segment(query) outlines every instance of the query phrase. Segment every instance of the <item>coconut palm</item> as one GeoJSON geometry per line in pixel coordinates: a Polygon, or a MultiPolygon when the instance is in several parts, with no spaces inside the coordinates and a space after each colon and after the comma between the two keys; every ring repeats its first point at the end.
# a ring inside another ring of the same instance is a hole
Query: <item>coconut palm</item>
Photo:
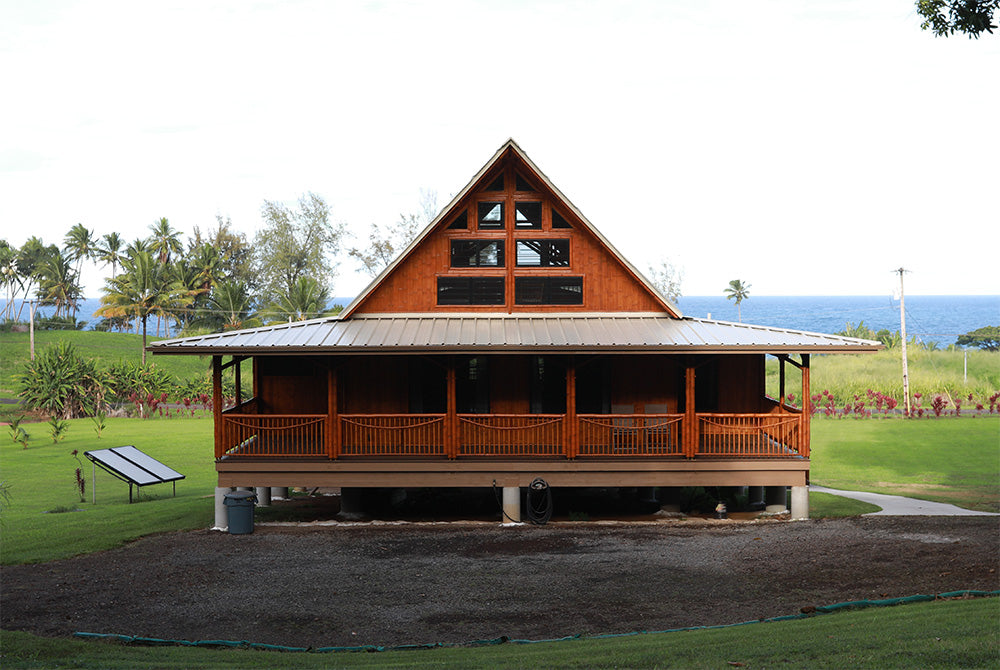
{"type": "Polygon", "coordinates": [[[245,285],[238,282],[223,282],[216,285],[208,302],[213,316],[221,318],[222,330],[238,329],[258,325],[260,321],[251,314],[251,300],[245,285]]]}
{"type": "Polygon", "coordinates": [[[133,257],[140,252],[149,252],[151,248],[150,242],[146,239],[138,238],[131,242],[126,246],[125,253],[125,257],[133,257]]]}
{"type": "Polygon", "coordinates": [[[54,245],[46,246],[38,236],[31,236],[17,252],[16,268],[20,281],[21,302],[15,319],[20,320],[25,304],[34,292],[44,263],[47,259],[59,253],[58,248],[54,245]]]}
{"type": "Polygon", "coordinates": [[[170,224],[167,218],[163,217],[149,227],[152,233],[149,239],[149,247],[151,252],[158,255],[158,259],[161,265],[167,264],[170,260],[172,253],[179,253],[182,249],[182,245],[179,238],[181,233],[174,229],[170,224]]]}
{"type": "Polygon", "coordinates": [[[124,241],[117,231],[104,235],[98,253],[97,258],[103,265],[111,265],[112,271],[112,278],[115,278],[117,266],[121,264],[122,258],[121,252],[124,241]]]}
{"type": "Polygon", "coordinates": [[[269,315],[284,320],[304,320],[321,316],[328,312],[327,307],[329,297],[328,290],[311,277],[299,277],[288,290],[280,292],[276,302],[267,311],[269,315]]]}
{"type": "Polygon", "coordinates": [[[738,318],[741,323],[741,315],[741,302],[745,299],[749,298],[749,289],[751,285],[749,283],[745,284],[740,279],[734,279],[729,282],[729,286],[724,290],[727,295],[727,299],[735,300],[735,303],[738,309],[738,318]]]}
{"type": "Polygon", "coordinates": [[[146,362],[147,321],[150,315],[161,315],[169,308],[183,302],[184,291],[176,282],[168,280],[164,266],[159,263],[147,252],[140,252],[122,261],[122,272],[116,277],[108,282],[103,290],[105,294],[101,299],[102,305],[95,314],[106,317],[132,317],[140,320],[142,328],[142,364],[146,362]]]}
{"type": "Polygon", "coordinates": [[[91,231],[85,227],[82,223],[77,223],[70,230],[64,238],[64,250],[69,253],[71,259],[77,262],[76,271],[78,275],[82,273],[82,265],[85,260],[90,260],[96,257],[99,250],[95,240],[91,231]]]}
{"type": "Polygon", "coordinates": [[[72,268],[72,258],[70,253],[57,253],[53,254],[43,262],[39,270],[38,294],[43,305],[54,305],[56,309],[54,316],[71,316],[71,310],[75,318],[77,303],[81,296],[81,288],[78,282],[78,273],[72,268]]]}

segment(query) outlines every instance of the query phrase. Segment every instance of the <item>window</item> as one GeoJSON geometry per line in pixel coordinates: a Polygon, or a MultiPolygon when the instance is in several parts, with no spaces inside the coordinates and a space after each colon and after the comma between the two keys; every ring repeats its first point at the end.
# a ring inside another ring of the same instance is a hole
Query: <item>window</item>
{"type": "Polygon", "coordinates": [[[552,211],[552,228],[557,229],[567,229],[572,228],[568,221],[564,218],[553,208],[552,211]]]}
{"type": "Polygon", "coordinates": [[[515,205],[515,228],[520,229],[541,229],[542,209],[542,202],[517,202],[515,205]]]}
{"type": "Polygon", "coordinates": [[[499,173],[485,190],[490,191],[505,191],[505,184],[504,173],[499,173]]]}
{"type": "Polygon", "coordinates": [[[515,176],[516,176],[515,185],[516,191],[527,192],[534,192],[535,190],[530,184],[527,180],[522,177],[518,172],[515,176]]]}
{"type": "Polygon", "coordinates": [[[522,305],[583,305],[582,277],[515,277],[515,304],[522,305]]]}
{"type": "Polygon", "coordinates": [[[524,239],[516,241],[516,265],[520,267],[569,267],[569,239],[539,240],[524,239]]]}
{"type": "Polygon", "coordinates": [[[451,240],[451,267],[504,267],[504,240],[451,240]]]}
{"type": "Polygon", "coordinates": [[[448,229],[468,229],[468,210],[463,210],[452,222],[448,227],[448,229]]]}
{"type": "Polygon", "coordinates": [[[504,227],[503,202],[480,202],[478,205],[478,225],[480,229],[501,229],[504,227]]]}
{"type": "Polygon", "coordinates": [[[437,281],[437,305],[499,305],[504,304],[505,292],[504,277],[439,277],[437,281]]]}

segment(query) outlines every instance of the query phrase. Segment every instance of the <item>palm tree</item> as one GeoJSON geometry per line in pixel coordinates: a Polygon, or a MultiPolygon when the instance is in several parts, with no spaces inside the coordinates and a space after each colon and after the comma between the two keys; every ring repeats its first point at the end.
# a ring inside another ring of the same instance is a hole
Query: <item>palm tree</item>
{"type": "Polygon", "coordinates": [[[148,240],[142,238],[138,238],[127,244],[124,255],[128,257],[133,257],[140,252],[149,252],[151,246],[148,240]]]}
{"type": "Polygon", "coordinates": [[[741,302],[745,299],[749,298],[749,289],[751,285],[749,283],[745,284],[740,279],[734,279],[729,282],[729,286],[724,290],[727,295],[727,299],[735,300],[735,303],[738,309],[738,318],[741,323],[741,315],[741,302]]]}
{"type": "Polygon", "coordinates": [[[209,244],[204,244],[190,251],[188,255],[189,261],[196,272],[199,279],[199,287],[208,292],[221,280],[222,274],[221,259],[217,249],[209,244]]]}
{"type": "Polygon", "coordinates": [[[152,232],[149,240],[150,250],[153,253],[158,254],[158,260],[162,266],[169,262],[172,253],[179,253],[182,249],[182,245],[179,239],[180,232],[172,228],[167,218],[163,217],[149,227],[152,232]]]}
{"type": "Polygon", "coordinates": [[[299,277],[288,290],[282,291],[278,296],[277,302],[268,310],[269,314],[281,318],[285,318],[289,321],[298,320],[304,320],[321,316],[328,312],[327,305],[329,299],[328,290],[311,277],[299,277]]]}
{"type": "Polygon", "coordinates": [[[223,282],[216,285],[208,302],[212,312],[222,317],[222,330],[238,329],[255,325],[259,321],[251,315],[251,301],[246,286],[238,282],[223,282]]]}
{"type": "Polygon", "coordinates": [[[95,315],[107,317],[133,317],[141,320],[142,330],[142,362],[145,366],[146,357],[147,320],[151,314],[161,314],[176,301],[178,295],[183,293],[174,282],[167,282],[165,269],[147,252],[140,252],[122,261],[122,273],[108,282],[103,290],[105,294],[101,299],[102,307],[98,309],[95,315]]]}
{"type": "Polygon", "coordinates": [[[39,278],[38,294],[41,299],[41,304],[56,306],[55,315],[57,317],[63,314],[69,318],[71,309],[75,317],[77,302],[81,296],[81,289],[78,283],[78,274],[73,268],[70,254],[57,252],[43,262],[38,274],[39,278]]]}
{"type": "Polygon", "coordinates": [[[122,258],[121,252],[124,241],[122,237],[116,231],[103,236],[102,240],[103,244],[99,248],[97,259],[105,265],[111,265],[112,269],[112,278],[115,278],[117,266],[121,264],[122,258]]]}
{"type": "Polygon", "coordinates": [[[31,236],[18,251],[16,263],[16,269],[20,278],[21,300],[15,320],[20,320],[25,304],[34,291],[45,261],[50,257],[58,254],[60,250],[54,245],[46,246],[38,236],[31,236]]]}
{"type": "MultiPolygon", "coordinates": [[[[64,250],[69,253],[69,257],[76,262],[76,278],[82,277],[82,266],[85,260],[91,260],[97,256],[99,249],[91,231],[80,222],[72,227],[64,238],[64,250]]],[[[76,304],[74,301],[73,305],[74,319],[76,310],[76,304]]]]}

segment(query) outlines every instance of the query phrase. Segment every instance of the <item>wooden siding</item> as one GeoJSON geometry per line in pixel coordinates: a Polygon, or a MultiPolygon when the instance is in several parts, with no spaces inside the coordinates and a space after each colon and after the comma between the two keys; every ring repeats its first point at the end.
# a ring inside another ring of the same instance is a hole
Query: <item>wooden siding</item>
{"type": "Polygon", "coordinates": [[[609,250],[568,207],[563,204],[512,150],[502,159],[499,170],[491,172],[443,217],[435,230],[425,237],[393,271],[381,279],[380,284],[354,309],[354,313],[529,312],[663,312],[663,306],[653,294],[614,253],[609,250]],[[583,278],[583,303],[579,305],[514,305],[514,279],[525,276],[570,276],[583,278]],[[486,277],[505,277],[505,305],[437,305],[437,278],[442,277],[486,277]],[[517,267],[515,242],[519,239],[570,239],[570,265],[566,267],[517,267]],[[496,267],[451,268],[451,240],[469,240],[501,239],[505,244],[505,267],[496,267]],[[523,201],[543,202],[541,229],[514,229],[514,205],[523,201]],[[477,203],[504,201],[505,225],[503,229],[477,230],[477,203]],[[501,193],[484,190],[501,171],[505,175],[507,190],[501,193]],[[464,230],[447,228],[461,211],[468,211],[468,228],[464,230]],[[571,224],[572,228],[552,228],[552,208],[571,224]],[[521,174],[534,188],[533,192],[519,192],[515,188],[517,174],[521,174]]]}

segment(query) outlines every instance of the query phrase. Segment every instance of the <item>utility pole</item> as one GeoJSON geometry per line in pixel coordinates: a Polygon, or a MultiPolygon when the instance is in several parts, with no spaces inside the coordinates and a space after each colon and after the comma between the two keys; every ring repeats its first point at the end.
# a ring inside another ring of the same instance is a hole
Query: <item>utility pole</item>
{"type": "Polygon", "coordinates": [[[903,276],[906,270],[901,267],[893,271],[898,273],[900,278],[900,313],[902,349],[902,364],[903,388],[905,415],[907,417],[911,417],[911,403],[909,391],[908,376],[907,345],[907,340],[905,318],[905,302],[903,276]]]}
{"type": "Polygon", "coordinates": [[[31,301],[29,321],[30,360],[35,361],[35,350],[34,323],[34,319],[37,302],[33,300],[31,301]]]}

